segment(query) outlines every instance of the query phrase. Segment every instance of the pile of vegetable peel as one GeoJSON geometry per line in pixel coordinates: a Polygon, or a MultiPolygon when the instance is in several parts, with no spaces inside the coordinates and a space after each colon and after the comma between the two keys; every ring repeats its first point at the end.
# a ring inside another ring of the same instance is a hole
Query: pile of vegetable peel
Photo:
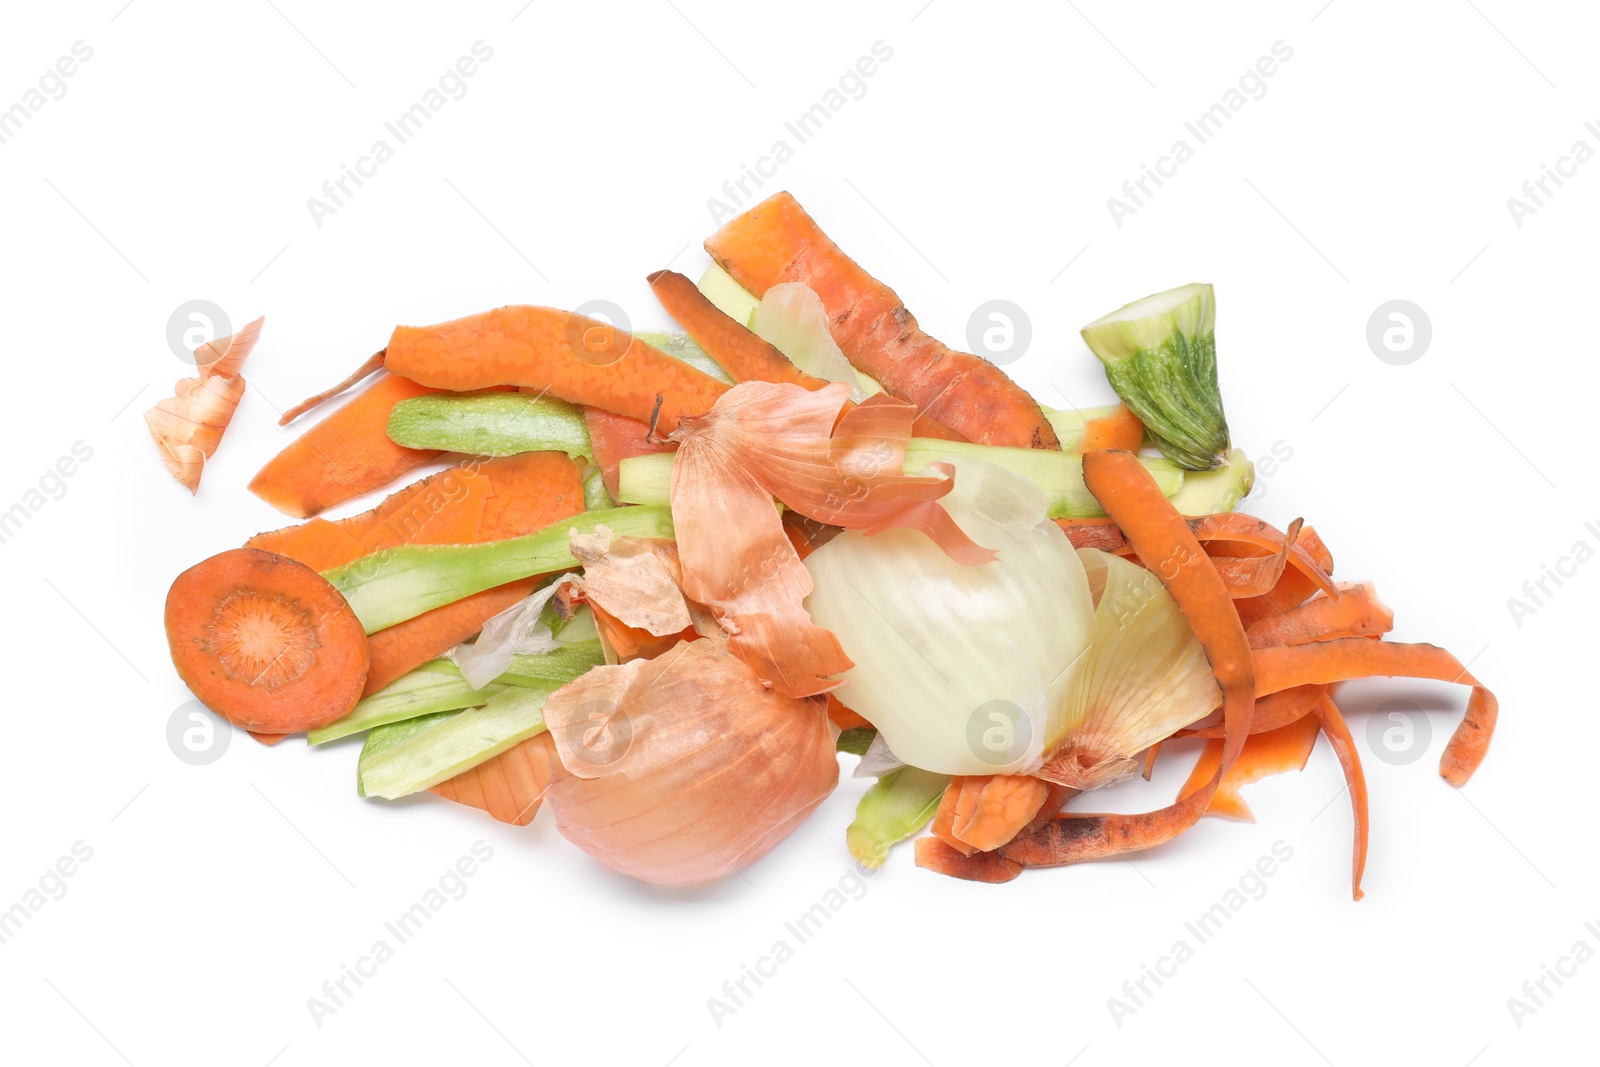
{"type": "MultiPolygon", "coordinates": [[[[649,275],[651,289],[685,334],[639,335],[556,308],[505,307],[432,326],[402,326],[347,379],[286,413],[284,423],[367,383],[265,465],[249,488],[300,524],[257,535],[183,572],[170,591],[164,623],[177,673],[215,713],[271,744],[303,731],[314,746],[363,735],[356,791],[378,802],[425,791],[524,826],[548,803],[560,834],[614,872],[665,885],[697,884],[744,870],[810,816],[837,785],[841,752],[871,779],[844,838],[856,861],[877,868],[907,839],[919,867],[981,883],[1164,845],[1209,815],[1253,821],[1241,788],[1266,776],[1300,770],[1325,736],[1348,784],[1353,816],[1352,892],[1361,899],[1370,806],[1359,754],[1336,698],[1342,682],[1379,675],[1468,685],[1467,712],[1442,754],[1440,775],[1460,787],[1485,758],[1499,708],[1493,694],[1442,648],[1389,641],[1395,617],[1370,584],[1335,581],[1329,547],[1299,517],[1280,528],[1234,510],[1253,486],[1253,467],[1232,443],[1221,403],[1212,286],[1190,284],[1137,300],[1083,328],[1118,402],[1090,411],[1050,411],[993,364],[928,337],[895,293],[843,253],[790,194],[779,193],[729,222],[704,243],[714,262],[699,284],[668,270],[649,275]],[[1170,805],[1138,814],[1087,814],[1076,798],[1150,771],[1173,739],[1201,744],[1191,772],[1170,805]],[[321,513],[443,458],[454,462],[364,512],[330,520],[321,513]]],[[[146,416],[172,473],[193,488],[244,388],[237,369],[259,331],[260,320],[214,350],[190,387],[146,416]]]]}

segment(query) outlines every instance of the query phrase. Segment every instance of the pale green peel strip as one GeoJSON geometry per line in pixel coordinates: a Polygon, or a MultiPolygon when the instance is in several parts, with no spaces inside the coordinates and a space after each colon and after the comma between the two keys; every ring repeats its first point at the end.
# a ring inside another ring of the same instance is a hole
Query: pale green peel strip
{"type": "Polygon", "coordinates": [[[598,526],[607,525],[617,537],[669,538],[674,535],[669,507],[623,507],[585,512],[558,521],[535,533],[505,540],[471,545],[401,546],[369,555],[323,574],[343,594],[369,634],[489,588],[534,575],[572,569],[579,564],[569,550],[570,532],[593,533],[598,526]]]}
{"type": "Polygon", "coordinates": [[[496,391],[461,395],[428,395],[402,401],[394,406],[387,424],[388,436],[397,444],[411,448],[456,452],[469,455],[501,457],[534,451],[560,451],[576,459],[591,456],[591,444],[580,408],[553,397],[496,391]]]}
{"type": "Polygon", "coordinates": [[[371,729],[441,711],[454,711],[483,705],[487,698],[510,687],[541,688],[563,685],[603,662],[603,654],[597,638],[580,643],[563,645],[544,653],[514,656],[510,668],[482,689],[474,689],[461,675],[456,665],[447,659],[433,660],[406,674],[378,692],[362,699],[347,716],[308,735],[308,744],[319,745],[371,729]]]}
{"type": "Polygon", "coordinates": [[[891,846],[915,834],[933,818],[950,779],[948,775],[936,774],[907,766],[885,775],[869,788],[859,801],[855,820],[846,831],[847,844],[852,854],[863,866],[875,869],[881,866],[891,846]]]}
{"type": "Polygon", "coordinates": [[[374,745],[371,737],[358,763],[360,795],[394,799],[425,790],[488,760],[546,729],[541,711],[552,690],[510,687],[490,697],[482,707],[457,712],[430,724],[385,747],[374,745]]]}

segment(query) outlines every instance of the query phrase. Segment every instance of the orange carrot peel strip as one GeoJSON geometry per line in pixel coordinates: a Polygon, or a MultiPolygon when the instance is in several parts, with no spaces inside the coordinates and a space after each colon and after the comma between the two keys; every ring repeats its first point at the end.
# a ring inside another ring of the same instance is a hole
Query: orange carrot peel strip
{"type": "Polygon", "coordinates": [[[198,377],[181,379],[175,387],[174,396],[161,400],[144,414],[146,425],[170,474],[193,493],[197,491],[205,463],[215,453],[245,391],[245,380],[237,375],[242,364],[258,339],[265,317],[253,321],[233,335],[209,342],[194,352],[198,377]]]}
{"type": "Polygon", "coordinates": [[[949,876],[969,881],[989,883],[1003,883],[1015,879],[1024,869],[1022,864],[1007,857],[999,852],[977,852],[967,855],[939,837],[922,837],[914,842],[916,866],[949,876]]]}
{"type": "MultiPolygon", "coordinates": [[[[1195,539],[1205,544],[1236,598],[1255,600],[1280,586],[1285,564],[1331,598],[1339,593],[1330,576],[1332,561],[1321,541],[1311,531],[1300,528],[1297,540],[1259,519],[1238,512],[1190,518],[1186,521],[1195,539]],[[1257,551],[1284,556],[1283,564],[1252,558],[1257,551]]],[[[1122,555],[1133,553],[1131,542],[1113,519],[1070,519],[1056,521],[1076,547],[1091,547],[1122,555]]],[[[1282,608],[1301,603],[1313,590],[1309,590],[1282,608]]]]}
{"type": "Polygon", "coordinates": [[[752,380],[794,384],[812,392],[823,387],[829,382],[802,371],[781,351],[712,304],[686,275],[663,269],[649,275],[646,280],[663,307],[702,349],[736,381],[752,380]]]}
{"type": "Polygon", "coordinates": [[[1353,874],[1353,899],[1359,901],[1364,895],[1361,886],[1367,854],[1369,831],[1368,796],[1364,772],[1352,735],[1339,709],[1332,699],[1324,696],[1318,704],[1317,713],[1322,732],[1326,735],[1339,761],[1346,780],[1352,803],[1354,823],[1353,874]]]}
{"type": "MultiPolygon", "coordinates": [[[[1314,712],[1321,697],[1328,693],[1329,687],[1321,685],[1303,685],[1263,696],[1258,695],[1251,730],[1252,735],[1276,730],[1295,722],[1314,712]]],[[[1176,738],[1192,737],[1210,739],[1222,738],[1224,732],[1222,724],[1208,722],[1204,725],[1191,726],[1172,735],[1176,738]]]]}
{"type": "Polygon", "coordinates": [[[1335,683],[1357,678],[1380,676],[1407,677],[1464,684],[1472,687],[1466,713],[1446,747],[1440,763],[1440,775],[1456,787],[1464,784],[1485,758],[1498,715],[1498,702],[1493,693],[1479,683],[1451,653],[1430,644],[1401,644],[1354,637],[1303,645],[1257,649],[1254,654],[1258,694],[1281,691],[1297,685],[1335,683]]]}
{"type": "Polygon", "coordinates": [[[1134,551],[1159,576],[1183,612],[1206,653],[1224,697],[1224,738],[1218,766],[1207,784],[1165,808],[1144,814],[1061,815],[1039,831],[1005,845],[999,853],[1024,866],[1054,866],[1149,848],[1172,839],[1198,821],[1242,751],[1250,731],[1257,689],[1254,663],[1243,629],[1225,586],[1191,530],[1132,452],[1105,450],[1084,455],[1085,482],[1109,514],[1125,532],[1134,551]]]}
{"type": "MultiPolygon", "coordinates": [[[[1240,793],[1242,787],[1268,776],[1304,769],[1320,731],[1319,717],[1312,712],[1275,730],[1253,733],[1208,805],[1207,813],[1241,821],[1254,822],[1255,816],[1240,793]]],[[[1186,796],[1204,786],[1218,766],[1224,742],[1219,739],[1208,742],[1179,796],[1186,796]]]]}
{"type": "MultiPolygon", "coordinates": [[[[803,372],[780,350],[712,304],[686,276],[672,271],[657,271],[646,279],[663,307],[703,350],[737,381],[786,382],[813,391],[828,385],[828,381],[803,372]]],[[[919,413],[912,427],[912,436],[966,442],[965,437],[936,422],[924,413],[919,413]]],[[[847,413],[854,405],[848,402],[843,409],[847,413]]]]}
{"type": "Polygon", "coordinates": [[[438,451],[407,448],[394,443],[386,433],[391,410],[400,401],[438,391],[397,375],[383,374],[373,384],[304,433],[265,464],[248,485],[249,490],[278,510],[296,518],[309,518],[334,505],[379,488],[440,456],[438,451]]]}
{"type": "Polygon", "coordinates": [[[992,851],[1008,843],[1033,821],[1051,793],[1051,783],[1028,775],[989,775],[962,778],[962,792],[958,797],[955,815],[950,831],[955,838],[976,851],[992,851]]]}
{"type": "Polygon", "coordinates": [[[672,438],[680,443],[673,467],[670,497],[687,598],[709,608],[730,637],[730,647],[768,683],[790,698],[822,694],[842,684],[834,677],[853,665],[832,633],[813,624],[802,603],[813,586],[772,502],[773,496],[807,518],[869,533],[895,528],[920,528],[958,562],[975,565],[992,559],[994,553],[971,542],[937,501],[953,487],[949,477],[915,477],[902,474],[904,448],[915,412],[910,404],[884,395],[874,396],[839,419],[848,389],[838,383],[811,393],[795,385],[749,381],[733,387],[705,416],[686,418],[672,438]]]}
{"type": "Polygon", "coordinates": [[[1298,644],[1350,637],[1375,637],[1393,629],[1394,613],[1379,600],[1371,583],[1352,584],[1346,583],[1339,586],[1341,595],[1335,600],[1318,595],[1298,606],[1250,624],[1245,632],[1253,648],[1298,644]]]}
{"type": "Polygon", "coordinates": [[[728,386],[606,323],[569,312],[545,307],[509,306],[429,327],[397,326],[387,348],[386,365],[390,371],[436,389],[468,391],[503,385],[531,388],[573,403],[598,407],[654,426],[661,435],[676,430],[679,417],[706,414],[728,386]]]}
{"type": "Polygon", "coordinates": [[[736,281],[759,297],[776,283],[803,282],[817,294],[828,313],[831,333],[850,361],[941,424],[978,443],[1056,449],[1060,442],[1036,401],[991,361],[951,349],[924,333],[898,296],[848,257],[834,244],[790,194],[782,191],[731,220],[705,242],[706,250],[736,281]]]}
{"type": "Polygon", "coordinates": [[[1088,421],[1075,451],[1081,454],[1100,449],[1114,449],[1137,451],[1143,442],[1145,431],[1144,425],[1125,404],[1119,404],[1109,414],[1088,421]]]}
{"type": "Polygon", "coordinates": [[[1284,533],[1282,545],[1275,554],[1264,557],[1259,556],[1242,558],[1220,555],[1213,558],[1213,562],[1233,599],[1243,599],[1266,594],[1276,587],[1283,573],[1303,522],[1297,517],[1284,533]]]}

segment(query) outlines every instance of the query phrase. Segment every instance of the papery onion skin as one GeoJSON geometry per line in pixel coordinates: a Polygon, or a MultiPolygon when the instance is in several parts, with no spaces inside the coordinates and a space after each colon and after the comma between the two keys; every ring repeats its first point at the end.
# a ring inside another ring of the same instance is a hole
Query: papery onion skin
{"type": "Polygon", "coordinates": [[[767,687],[717,638],[685,642],[654,659],[596,668],[552,696],[544,711],[559,758],[546,798],[561,834],[611,870],[661,885],[692,885],[714,880],[747,867],[791,832],[835,788],[839,768],[824,698],[790,699],[767,687]]]}

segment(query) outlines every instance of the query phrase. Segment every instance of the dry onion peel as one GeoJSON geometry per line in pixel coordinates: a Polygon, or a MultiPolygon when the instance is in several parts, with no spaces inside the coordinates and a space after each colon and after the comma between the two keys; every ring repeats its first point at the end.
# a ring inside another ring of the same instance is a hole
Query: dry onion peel
{"type": "Polygon", "coordinates": [[[144,414],[145,422],[170,474],[193,493],[197,491],[205,462],[214,455],[245,391],[245,381],[237,372],[259,337],[264,317],[251,322],[235,334],[204,344],[194,352],[198,377],[181,379],[175,386],[174,396],[161,400],[144,414]]]}
{"type": "Polygon", "coordinates": [[[685,641],[657,658],[595,668],[560,690],[545,704],[544,713],[560,762],[545,796],[562,834],[608,868],[645,880],[668,885],[700,884],[744,868],[777,843],[830,793],[837,781],[838,765],[824,699],[793,699],[769,688],[719,639],[685,641]]]}
{"type": "Polygon", "coordinates": [[[771,498],[816,521],[874,532],[908,526],[920,529],[952,557],[980,564],[993,555],[970,540],[936,502],[952,488],[949,477],[910,477],[900,472],[916,409],[889,396],[874,396],[839,419],[848,390],[836,384],[811,392],[794,385],[748,381],[722,394],[708,414],[680,419],[670,493],[686,597],[709,608],[729,635],[731,650],[751,665],[762,679],[793,698],[825,693],[840,684],[834,677],[853,666],[835,637],[808,617],[802,605],[812,582],[787,536],[771,498]]]}
{"type": "Polygon", "coordinates": [[[564,576],[500,612],[486,621],[477,637],[472,641],[455,646],[445,654],[460,670],[462,675],[473,688],[481,689],[507,670],[515,655],[550,651],[558,646],[548,627],[541,621],[545,607],[572,578],[564,576]]]}
{"type": "Polygon", "coordinates": [[[613,540],[609,529],[602,526],[593,534],[574,536],[571,542],[572,555],[583,564],[583,575],[573,580],[589,602],[623,624],[659,637],[680,633],[693,625],[690,608],[681,590],[681,573],[675,543],[667,539],[620,538],[613,540]]]}

